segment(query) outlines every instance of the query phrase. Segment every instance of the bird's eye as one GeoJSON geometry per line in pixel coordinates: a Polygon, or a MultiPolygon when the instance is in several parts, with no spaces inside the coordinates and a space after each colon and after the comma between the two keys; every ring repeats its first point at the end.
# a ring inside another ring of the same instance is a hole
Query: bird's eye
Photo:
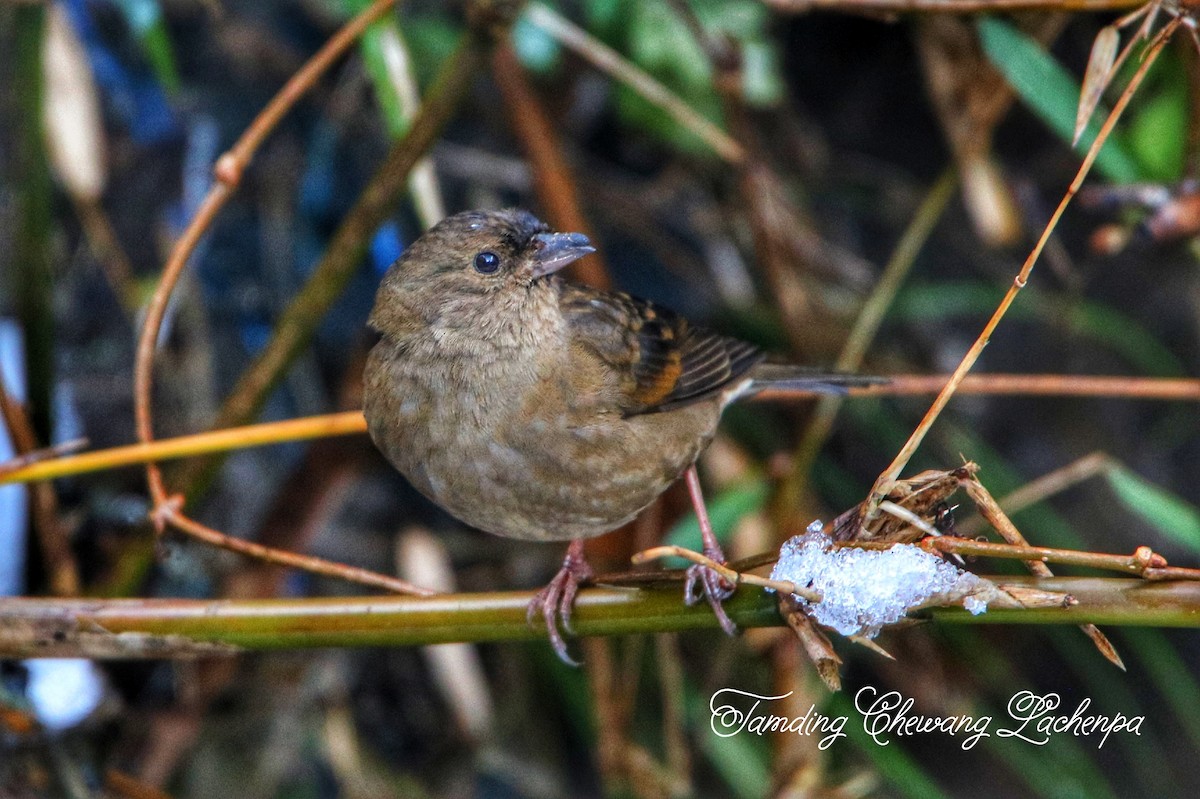
{"type": "Polygon", "coordinates": [[[500,266],[500,259],[494,252],[488,251],[477,253],[474,259],[474,267],[477,272],[484,274],[490,274],[496,272],[500,266]]]}

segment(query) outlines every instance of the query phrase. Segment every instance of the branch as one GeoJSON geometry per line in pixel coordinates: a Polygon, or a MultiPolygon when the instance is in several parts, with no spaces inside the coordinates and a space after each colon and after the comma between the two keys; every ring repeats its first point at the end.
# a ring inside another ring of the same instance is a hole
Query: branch
{"type": "MultiPolygon", "coordinates": [[[[41,657],[140,658],[192,657],[246,651],[343,646],[407,646],[454,642],[520,641],[544,638],[544,629],[527,624],[526,613],[531,591],[444,595],[427,598],[391,596],[294,600],[208,601],[169,599],[121,600],[0,598],[0,658],[41,657]]],[[[1068,593],[1078,601],[1074,606],[1017,610],[991,610],[977,616],[958,608],[938,608],[921,613],[942,623],[1097,624],[1144,626],[1200,627],[1200,582],[1154,582],[1125,578],[1003,576],[990,578],[1005,585],[1068,593]]],[[[638,589],[590,588],[579,593],[572,624],[581,636],[614,635],[718,628],[718,622],[707,606],[685,606],[678,583],[638,589]]],[[[744,588],[725,604],[731,618],[742,628],[783,625],[776,595],[744,588]]]]}

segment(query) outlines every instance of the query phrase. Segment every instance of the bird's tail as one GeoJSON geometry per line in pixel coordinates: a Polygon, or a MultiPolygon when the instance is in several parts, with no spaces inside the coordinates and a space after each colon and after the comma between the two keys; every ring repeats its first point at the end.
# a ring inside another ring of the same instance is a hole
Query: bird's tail
{"type": "Polygon", "coordinates": [[[852,374],[823,372],[811,368],[779,363],[762,362],[753,367],[748,374],[752,381],[740,396],[751,395],[767,389],[788,390],[818,394],[846,394],[849,388],[865,386],[882,385],[889,382],[888,378],[852,374]]]}

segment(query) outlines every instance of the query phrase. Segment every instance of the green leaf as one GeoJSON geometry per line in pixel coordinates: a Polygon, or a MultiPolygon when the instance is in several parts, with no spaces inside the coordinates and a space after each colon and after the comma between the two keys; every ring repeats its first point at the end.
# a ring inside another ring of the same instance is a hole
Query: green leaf
{"type": "Polygon", "coordinates": [[[875,767],[899,795],[921,799],[939,799],[947,796],[921,762],[910,755],[896,741],[887,746],[881,746],[865,731],[865,721],[849,696],[843,691],[832,696],[825,714],[835,717],[842,716],[850,719],[844,728],[849,740],[875,767]]]}
{"type": "MultiPolygon", "coordinates": [[[[1141,374],[1157,376],[1180,376],[1186,373],[1179,358],[1142,326],[1126,315],[1103,304],[1054,293],[1030,286],[1008,312],[1007,321],[1034,319],[1044,325],[1067,331],[1071,335],[1099,342],[1123,357],[1141,374]]],[[[902,290],[889,310],[887,319],[924,323],[933,320],[975,315],[985,318],[992,313],[1007,287],[991,285],[976,281],[957,281],[930,285],[915,285],[902,290]]],[[[1002,330],[997,336],[1006,335],[1002,330]]]]}
{"type": "Polygon", "coordinates": [[[1161,74],[1161,79],[1151,92],[1142,91],[1138,99],[1140,103],[1130,120],[1128,134],[1130,147],[1142,166],[1143,174],[1151,181],[1174,182],[1181,177],[1185,162],[1190,103],[1187,77],[1181,60],[1177,58],[1161,58],[1154,71],[1161,74]]]}
{"type": "MultiPolygon", "coordinates": [[[[363,35],[359,45],[367,71],[370,76],[378,104],[390,136],[396,140],[408,131],[409,121],[402,107],[401,101],[387,68],[384,37],[394,36],[401,42],[399,29],[393,19],[386,19],[372,24],[363,35]]],[[[366,0],[348,0],[347,5],[352,13],[356,13],[366,6],[366,0]]]]}
{"type": "Polygon", "coordinates": [[[1200,553],[1200,509],[1172,493],[1147,481],[1127,468],[1118,466],[1105,472],[1107,480],[1121,502],[1132,512],[1158,529],[1167,538],[1200,553]]]}
{"type": "Polygon", "coordinates": [[[454,53],[463,30],[448,18],[435,15],[411,15],[405,17],[404,27],[407,41],[409,45],[418,82],[423,87],[428,86],[438,70],[454,53]]]}
{"type": "MultiPolygon", "coordinates": [[[[1081,88],[1078,82],[1034,40],[1009,23],[995,17],[981,17],[976,24],[986,55],[1027,105],[1068,145],[1073,136],[1076,114],[1081,88]]],[[[1132,183],[1143,177],[1141,168],[1114,131],[1098,155],[1096,167],[1115,183],[1132,183]]],[[[1106,111],[1099,105],[1075,150],[1081,154],[1085,153],[1097,136],[1106,111]]]]}
{"type": "Polygon", "coordinates": [[[714,731],[709,708],[709,699],[689,680],[685,685],[685,690],[688,726],[692,728],[697,736],[700,748],[715,770],[739,799],[751,799],[768,795],[771,781],[769,768],[770,756],[767,738],[751,733],[743,733],[721,737],[714,731]]]}

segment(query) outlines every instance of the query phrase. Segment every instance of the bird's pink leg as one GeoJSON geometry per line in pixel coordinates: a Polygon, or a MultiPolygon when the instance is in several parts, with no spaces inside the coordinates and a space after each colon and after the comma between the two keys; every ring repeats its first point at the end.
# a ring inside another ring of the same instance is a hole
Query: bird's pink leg
{"type": "MultiPolygon", "coordinates": [[[[723,630],[730,635],[737,634],[736,626],[723,607],[723,601],[733,594],[735,586],[708,567],[697,564],[688,568],[685,586],[685,602],[691,605],[706,597],[723,630]]],[[[701,488],[697,470],[694,464],[685,472],[685,479],[701,531],[703,543],[703,555],[724,565],[726,558],[711,526],[701,488]]]]}
{"type": "Polygon", "coordinates": [[[572,633],[571,616],[576,595],[581,583],[591,579],[594,574],[584,555],[584,539],[576,539],[571,542],[561,568],[552,580],[530,601],[527,611],[527,620],[531,625],[536,615],[540,614],[544,620],[550,642],[558,657],[569,665],[576,666],[580,664],[568,655],[566,644],[559,629],[559,618],[564,629],[572,633]]]}

